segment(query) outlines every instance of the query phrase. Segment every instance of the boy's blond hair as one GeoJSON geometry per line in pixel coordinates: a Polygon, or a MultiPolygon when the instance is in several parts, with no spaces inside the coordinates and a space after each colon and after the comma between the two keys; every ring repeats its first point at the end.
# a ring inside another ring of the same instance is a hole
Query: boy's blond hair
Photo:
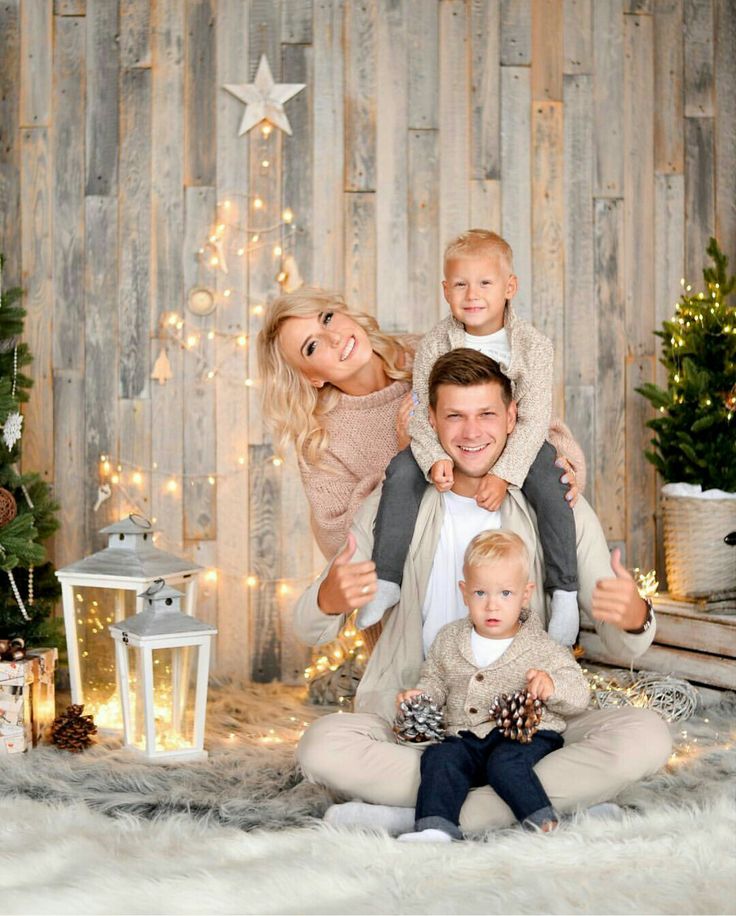
{"type": "Polygon", "coordinates": [[[463,566],[464,570],[488,564],[501,559],[517,559],[522,569],[526,579],[529,574],[529,555],[525,544],[519,536],[511,531],[501,530],[490,530],[482,532],[474,537],[469,544],[465,552],[463,566]]]}
{"type": "Polygon", "coordinates": [[[486,229],[471,229],[464,232],[449,242],[445,249],[443,263],[445,272],[448,260],[455,258],[482,255],[499,257],[508,269],[509,273],[513,273],[513,250],[506,240],[496,233],[486,229]]]}

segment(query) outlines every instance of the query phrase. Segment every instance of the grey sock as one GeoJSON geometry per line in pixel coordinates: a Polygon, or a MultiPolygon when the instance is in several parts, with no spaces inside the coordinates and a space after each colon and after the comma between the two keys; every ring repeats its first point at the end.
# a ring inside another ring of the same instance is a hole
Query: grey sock
{"type": "Polygon", "coordinates": [[[624,815],[624,810],[618,804],[610,802],[603,802],[588,807],[585,811],[588,816],[598,819],[604,819],[621,820],[624,815]]]}
{"type": "Polygon", "coordinates": [[[341,804],[332,805],[325,813],[324,820],[334,826],[347,827],[364,827],[381,829],[394,836],[413,830],[415,815],[414,808],[370,804],[354,801],[341,804]]]}
{"type": "Polygon", "coordinates": [[[359,609],[356,619],[356,627],[362,630],[379,622],[387,610],[399,602],[400,594],[400,587],[396,583],[378,578],[376,593],[369,603],[359,609]]]}

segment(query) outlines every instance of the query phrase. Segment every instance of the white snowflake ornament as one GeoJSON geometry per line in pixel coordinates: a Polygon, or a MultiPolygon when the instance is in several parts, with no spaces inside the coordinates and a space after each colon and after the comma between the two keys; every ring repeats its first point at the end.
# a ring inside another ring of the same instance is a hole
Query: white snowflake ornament
{"type": "Polygon", "coordinates": [[[12,449],[16,443],[21,438],[22,430],[23,416],[17,412],[12,412],[7,417],[3,429],[3,439],[8,449],[12,449]]]}

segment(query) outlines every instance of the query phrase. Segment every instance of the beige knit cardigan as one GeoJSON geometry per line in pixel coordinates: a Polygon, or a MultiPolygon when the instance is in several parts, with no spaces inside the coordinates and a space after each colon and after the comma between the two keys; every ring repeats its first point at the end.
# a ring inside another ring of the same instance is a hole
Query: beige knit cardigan
{"type": "MultiPolygon", "coordinates": [[[[518,407],[517,423],[509,438],[503,453],[490,472],[518,487],[522,486],[532,463],[549,433],[551,417],[553,378],[553,349],[551,341],[527,322],[519,318],[508,303],[505,311],[504,322],[511,351],[511,361],[505,372],[511,382],[513,395],[518,407]]],[[[428,383],[431,370],[438,357],[451,350],[466,346],[465,326],[450,315],[425,334],[416,352],[413,374],[413,388],[420,401],[409,426],[414,456],[426,476],[437,461],[450,458],[442,448],[429,421],[428,383]]]]}
{"type": "Polygon", "coordinates": [[[468,617],[446,624],[436,636],[421,670],[417,687],[444,708],[445,725],[448,734],[455,735],[464,730],[470,730],[479,737],[485,737],[496,725],[490,718],[489,711],[496,695],[511,693],[526,687],[526,673],[531,669],[543,670],[550,675],[554,683],[554,692],[543,710],[540,728],[563,732],[566,726],[565,717],[581,713],[590,703],[590,690],[582,671],[569,649],[556,644],[545,631],[537,614],[527,610],[522,613],[521,627],[506,651],[489,666],[478,666],[474,659],[471,642],[472,624],[468,617]]]}

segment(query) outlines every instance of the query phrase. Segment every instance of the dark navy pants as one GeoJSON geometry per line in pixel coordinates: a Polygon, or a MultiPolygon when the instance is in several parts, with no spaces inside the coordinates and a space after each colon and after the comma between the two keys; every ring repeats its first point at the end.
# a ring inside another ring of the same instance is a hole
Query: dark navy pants
{"type": "MultiPolygon", "coordinates": [[[[551,444],[545,442],[532,464],[521,490],[536,512],[538,530],[545,563],[545,589],[550,592],[556,589],[576,592],[578,585],[575,523],[573,514],[565,498],[567,486],[560,483],[560,469],[555,466],[556,453],[551,444]]],[[[401,585],[404,566],[414,532],[420,504],[428,484],[412,453],[408,447],[393,458],[387,468],[374,527],[373,559],[376,565],[376,577],[401,585]]]]}
{"type": "Polygon", "coordinates": [[[563,746],[563,736],[556,731],[539,730],[528,745],[504,737],[496,727],[484,738],[480,738],[468,731],[447,738],[442,742],[428,747],[421,756],[421,781],[417,799],[415,818],[417,830],[432,828],[441,829],[459,839],[462,835],[458,827],[461,808],[471,788],[488,784],[510,808],[518,820],[540,826],[546,820],[557,820],[557,816],[533,766],[545,756],[563,746]]]}

